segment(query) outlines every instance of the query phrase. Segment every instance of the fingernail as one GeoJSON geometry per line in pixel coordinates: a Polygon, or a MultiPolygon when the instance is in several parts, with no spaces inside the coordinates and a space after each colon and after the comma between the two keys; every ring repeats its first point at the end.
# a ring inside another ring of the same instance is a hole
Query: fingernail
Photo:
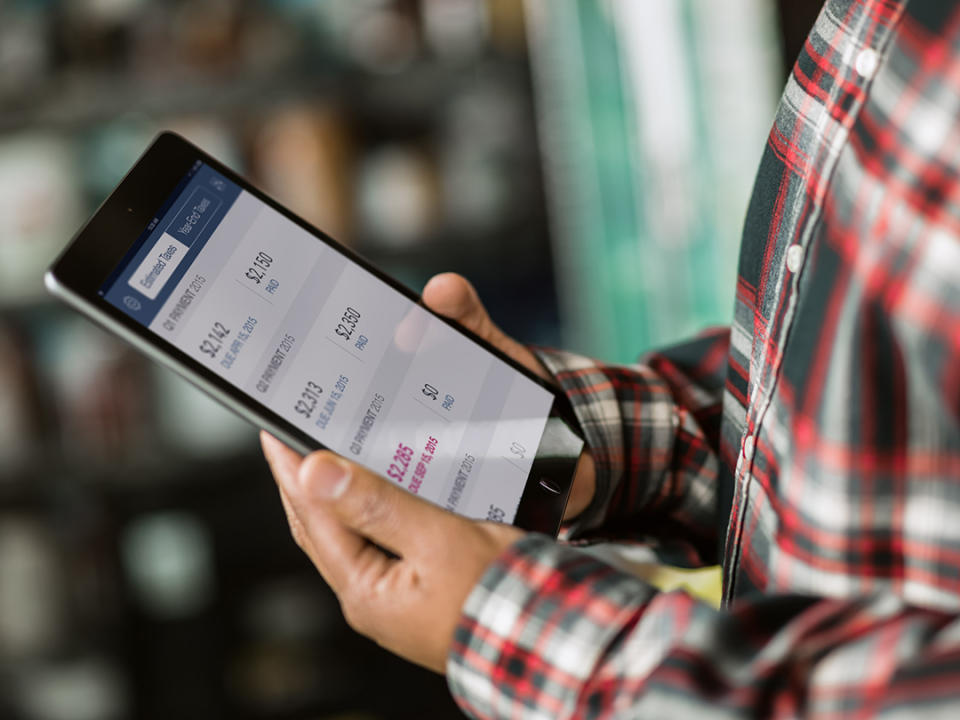
{"type": "Polygon", "coordinates": [[[338,458],[331,456],[315,455],[308,458],[300,468],[299,479],[301,485],[308,494],[319,499],[333,500],[341,497],[346,490],[351,478],[350,466],[338,458]]]}

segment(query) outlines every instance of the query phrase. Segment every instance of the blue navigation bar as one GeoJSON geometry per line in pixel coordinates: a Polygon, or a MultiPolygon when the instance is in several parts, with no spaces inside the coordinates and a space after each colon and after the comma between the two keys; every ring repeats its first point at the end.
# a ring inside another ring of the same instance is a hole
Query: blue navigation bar
{"type": "Polygon", "coordinates": [[[150,224],[150,230],[140,239],[140,246],[114,279],[104,296],[107,301],[144,325],[149,325],[179,281],[188,270],[240,194],[242,188],[202,163],[179,193],[178,197],[167,203],[168,210],[150,224]]]}

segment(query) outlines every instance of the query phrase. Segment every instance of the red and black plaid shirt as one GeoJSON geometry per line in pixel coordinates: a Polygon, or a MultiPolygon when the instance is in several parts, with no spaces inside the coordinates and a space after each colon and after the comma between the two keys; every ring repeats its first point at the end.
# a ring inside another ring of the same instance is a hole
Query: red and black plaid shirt
{"type": "Polygon", "coordinates": [[[699,563],[723,563],[724,607],[718,611],[682,591],[662,592],[574,547],[533,534],[512,547],[488,570],[466,602],[448,663],[449,684],[461,707],[474,716],[519,718],[602,717],[914,717],[926,713],[960,718],[960,97],[960,4],[951,0],[830,0],[821,13],[789,78],[761,164],[744,231],[734,314],[730,327],[644,359],[637,366],[613,367],[563,352],[541,354],[575,404],[598,465],[598,494],[573,534],[634,540],[653,535],[684,542],[699,563]]]}

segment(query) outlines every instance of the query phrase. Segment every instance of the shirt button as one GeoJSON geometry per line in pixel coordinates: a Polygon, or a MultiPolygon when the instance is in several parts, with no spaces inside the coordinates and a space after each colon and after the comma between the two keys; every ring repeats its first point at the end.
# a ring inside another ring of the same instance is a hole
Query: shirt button
{"type": "Polygon", "coordinates": [[[804,255],[804,250],[802,246],[798,244],[793,244],[787,249],[786,256],[786,266],[790,273],[796,273],[802,266],[804,255]]]}
{"type": "Polygon", "coordinates": [[[743,453],[745,458],[749,460],[753,453],[755,443],[754,436],[748,435],[745,439],[743,443],[743,453]]]}
{"type": "Polygon", "coordinates": [[[857,56],[855,62],[855,68],[858,74],[865,78],[871,78],[875,72],[879,62],[879,58],[877,52],[871,48],[867,48],[860,51],[857,56]]]}

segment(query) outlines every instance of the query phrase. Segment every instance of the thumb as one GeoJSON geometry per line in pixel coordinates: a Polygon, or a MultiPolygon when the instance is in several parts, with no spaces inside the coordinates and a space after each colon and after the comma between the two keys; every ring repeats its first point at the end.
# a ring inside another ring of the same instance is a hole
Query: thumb
{"type": "Polygon", "coordinates": [[[424,288],[422,295],[425,304],[439,314],[454,320],[476,334],[491,342],[499,335],[504,335],[492,322],[475,289],[464,277],[455,273],[442,273],[431,278],[424,288]]]}
{"type": "MultiPolygon", "coordinates": [[[[441,535],[453,516],[440,508],[421,499],[394,485],[367,469],[326,451],[311,453],[303,462],[298,472],[298,483],[303,505],[322,508],[325,512],[317,516],[321,523],[325,521],[324,514],[329,513],[348,530],[402,557],[409,557],[419,547],[423,546],[423,533],[435,528],[441,535]]],[[[310,534],[312,521],[308,509],[301,518],[310,534]]]]}
{"type": "Polygon", "coordinates": [[[436,313],[455,321],[515,360],[545,379],[549,379],[549,375],[531,351],[505,334],[494,324],[473,286],[463,277],[455,273],[444,273],[435,276],[428,281],[422,293],[424,304],[436,313]]]}

